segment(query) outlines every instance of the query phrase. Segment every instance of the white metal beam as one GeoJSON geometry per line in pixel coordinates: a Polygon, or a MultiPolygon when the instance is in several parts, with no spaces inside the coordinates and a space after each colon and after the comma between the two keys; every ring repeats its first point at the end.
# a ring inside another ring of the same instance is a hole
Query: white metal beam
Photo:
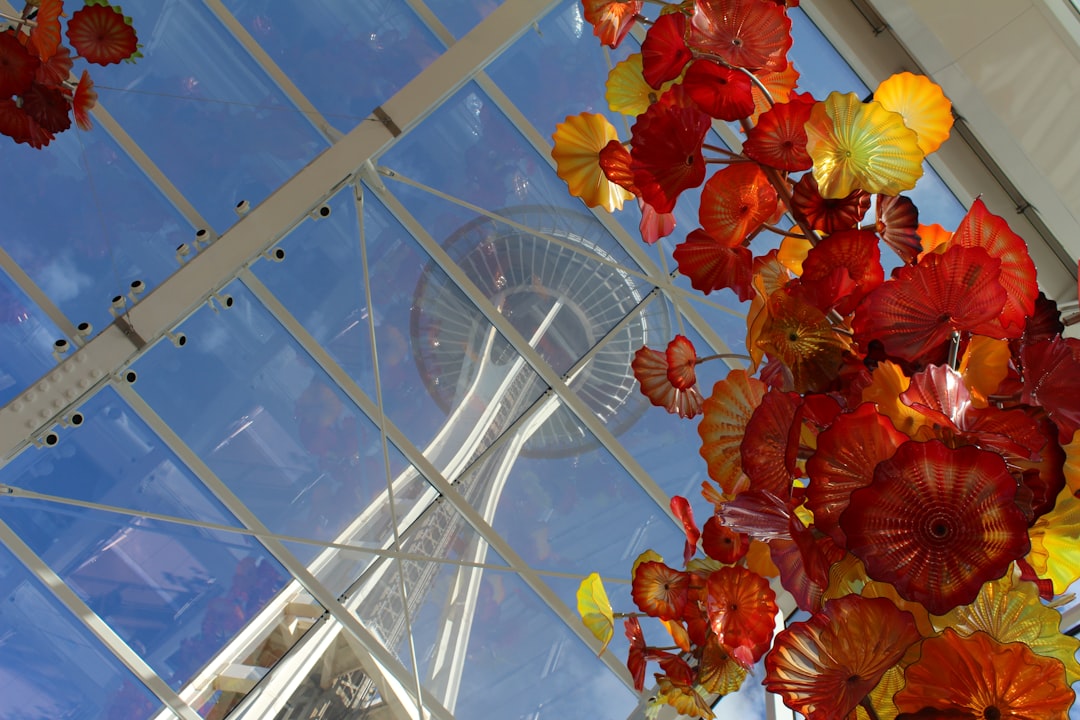
{"type": "MultiPolygon", "coordinates": [[[[155,342],[285,234],[348,180],[358,167],[390,145],[396,136],[414,126],[535,21],[556,4],[556,0],[506,0],[466,36],[456,43],[391,98],[375,113],[309,164],[210,246],[205,248],[128,311],[121,326],[114,323],[0,411],[0,459],[10,458],[72,404],[76,404],[107,377],[116,374],[148,344],[155,342]]],[[[140,152],[135,144],[125,150],[140,152]]]]}

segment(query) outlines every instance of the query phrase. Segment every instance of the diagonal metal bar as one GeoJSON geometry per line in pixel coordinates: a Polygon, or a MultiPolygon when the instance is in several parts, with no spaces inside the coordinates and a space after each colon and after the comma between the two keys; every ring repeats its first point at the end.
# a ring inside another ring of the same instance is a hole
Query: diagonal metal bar
{"type": "MultiPolygon", "coordinates": [[[[170,449],[244,527],[258,534],[263,545],[268,551],[316,601],[320,603],[357,641],[366,654],[365,667],[369,676],[378,681],[383,673],[380,691],[393,694],[395,684],[404,690],[412,684],[412,675],[388,649],[364,627],[359,618],[316,578],[304,564],[280,541],[272,538],[273,534],[249,508],[134,390],[127,386],[118,386],[119,393],[170,449]]],[[[433,717],[445,720],[452,720],[453,715],[425,691],[420,700],[433,717]]],[[[417,700],[410,693],[407,699],[397,696],[405,704],[413,704],[417,700]]]]}
{"type": "MultiPolygon", "coordinates": [[[[409,130],[537,19],[555,5],[557,0],[506,0],[466,36],[456,43],[385,103],[379,112],[357,126],[332,147],[311,162],[210,246],[204,249],[147,295],[124,316],[148,344],[152,344],[234,277],[238,270],[255,259],[343,185],[357,168],[391,144],[397,135],[379,117],[392,118],[397,132],[409,130]]],[[[0,458],[8,458],[27,445],[44,423],[86,395],[106,378],[117,373],[138,354],[144,344],[132,342],[115,323],[66,359],[58,368],[0,410],[0,458]]],[[[185,206],[179,193],[166,193],[196,227],[205,227],[189,204],[185,206]]],[[[138,146],[128,138],[121,143],[128,152],[140,154],[138,146]]],[[[158,171],[154,181],[168,179],[158,171]]],[[[112,131],[103,117],[102,124],[112,131]]]]}
{"type": "Polygon", "coordinates": [[[202,720],[200,715],[183,701],[175,691],[98,615],[30,547],[4,522],[0,520],[0,540],[27,568],[80,622],[167,707],[181,720],[202,720]]]}
{"type": "MultiPolygon", "coordinates": [[[[437,491],[462,515],[465,520],[498,554],[579,638],[595,651],[599,651],[600,644],[585,628],[578,617],[540,577],[509,544],[455,488],[452,484],[390,418],[382,418],[389,440],[437,491]]],[[[242,279],[251,292],[260,300],[328,375],[335,384],[374,422],[380,422],[378,407],[335,360],[322,348],[301,324],[254,275],[247,273],[242,279]]],[[[600,659],[630,688],[633,683],[624,665],[612,657],[612,653],[605,653],[600,659]]]]}

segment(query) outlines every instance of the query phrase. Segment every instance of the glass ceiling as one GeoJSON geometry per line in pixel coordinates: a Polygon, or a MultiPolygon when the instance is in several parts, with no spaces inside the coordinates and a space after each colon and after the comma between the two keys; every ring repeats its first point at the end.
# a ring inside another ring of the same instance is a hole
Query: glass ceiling
{"type": "MultiPolygon", "coordinates": [[[[576,586],[588,572],[601,572],[617,606],[629,604],[629,562],[647,548],[680,547],[682,531],[666,507],[670,494],[696,495],[704,476],[695,426],[648,410],[629,370],[630,355],[643,344],[664,345],[677,331],[718,352],[744,344],[744,309],[729,296],[691,296],[670,255],[697,218],[680,215],[677,234],[649,249],[638,240],[635,208],[613,217],[592,213],[566,191],[547,157],[554,125],[570,113],[607,112],[602,83],[611,64],[635,49],[602,50],[574,0],[126,0],[146,56],[136,63],[93,69],[100,102],[92,132],[64,132],[43,152],[4,142],[0,150],[10,188],[0,254],[0,482],[7,493],[0,508],[0,717],[69,719],[322,718],[640,718],[644,710],[622,661],[627,645],[620,632],[603,657],[574,611],[576,586]]],[[[795,10],[795,63],[806,88],[868,91],[803,14],[795,10]]],[[[964,210],[935,176],[921,183],[915,200],[947,226],[964,210]]],[[[766,717],[764,692],[754,679],[716,708],[722,718],[766,717]]],[[[702,383],[709,388],[727,368],[702,366],[702,383]]],[[[738,143],[730,129],[718,126],[716,142],[738,143]]]]}

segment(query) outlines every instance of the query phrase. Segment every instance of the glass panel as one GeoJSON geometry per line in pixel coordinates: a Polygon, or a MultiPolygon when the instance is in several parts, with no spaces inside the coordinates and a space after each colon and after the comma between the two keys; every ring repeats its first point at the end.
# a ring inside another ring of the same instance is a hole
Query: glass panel
{"type": "MultiPolygon", "coordinates": [[[[406,462],[397,449],[390,444],[391,466],[404,468],[393,477],[393,514],[391,510],[389,496],[384,490],[335,538],[334,543],[371,547],[377,545],[387,548],[392,546],[393,531],[392,522],[395,516],[401,533],[414,533],[433,510],[432,505],[438,498],[438,493],[412,465],[406,462]],[[373,538],[384,538],[383,542],[375,543],[373,538]]],[[[335,547],[322,549],[305,544],[291,542],[286,545],[300,556],[313,551],[318,553],[308,566],[311,571],[333,594],[355,594],[350,590],[379,556],[373,553],[335,547]]],[[[427,549],[409,549],[410,552],[434,552],[427,549]]]]}
{"type": "Polygon", "coordinates": [[[0,656],[0,715],[9,720],[37,720],[41,718],[63,718],[73,720],[112,720],[117,717],[144,720],[162,709],[159,701],[60,604],[4,547],[0,547],[0,634],[4,648],[0,656]]]}
{"type": "Polygon", "coordinates": [[[100,101],[175,185],[219,232],[237,220],[232,208],[247,199],[253,207],[329,145],[204,5],[180,0],[127,0],[122,7],[140,33],[145,57],[133,65],[127,63],[95,69],[93,75],[100,101]]]}
{"type": "MultiPolygon", "coordinates": [[[[192,237],[193,229],[104,130],[96,126],[90,133],[75,129],[59,134],[45,151],[5,142],[0,152],[7,176],[18,179],[19,190],[6,205],[3,247],[73,324],[88,322],[100,330],[113,321],[108,311],[112,297],[126,293],[132,281],[139,279],[151,288],[176,269],[175,248],[192,237]]],[[[95,81],[102,69],[94,68],[95,81]]]]}
{"type": "MultiPolygon", "coordinates": [[[[359,236],[358,212],[353,187],[347,187],[327,202],[332,215],[318,221],[306,218],[277,245],[286,251],[287,262],[258,262],[252,268],[253,272],[372,400],[376,398],[375,372],[371,346],[369,310],[365,300],[365,284],[359,236]]],[[[391,373],[407,354],[407,333],[377,315],[375,326],[376,342],[384,352],[379,362],[384,373],[391,373]]],[[[387,240],[373,228],[368,230],[373,253],[385,246],[387,240]]],[[[368,214],[380,212],[369,206],[368,214]]]]}
{"type": "MultiPolygon", "coordinates": [[[[237,282],[226,288],[234,303],[230,309],[215,311],[203,306],[181,326],[189,341],[182,348],[161,342],[137,362],[139,393],[215,473],[270,529],[278,533],[322,540],[336,539],[386,488],[387,476],[378,429],[343,393],[243,285],[237,282]]],[[[350,528],[354,540],[381,544],[389,536],[386,522],[372,517],[370,526],[350,528]]],[[[298,557],[306,561],[314,557],[318,549],[310,547],[298,557]]],[[[403,468],[391,467],[389,476],[396,476],[403,468]]]]}
{"type": "Polygon", "coordinates": [[[3,470],[4,482],[20,488],[131,508],[131,515],[36,500],[11,499],[0,511],[0,516],[133,648],[173,687],[179,687],[264,605],[284,583],[284,573],[270,556],[248,536],[138,517],[139,510],[228,525],[231,520],[123,403],[106,392],[86,406],[87,422],[49,452],[26,452],[3,470]]]}
{"type": "MultiPolygon", "coordinates": [[[[683,495],[696,505],[700,498],[701,482],[706,479],[705,464],[697,452],[701,442],[697,429],[698,421],[685,421],[669,414],[661,408],[653,406],[641,392],[636,382],[631,382],[631,390],[624,403],[610,417],[608,425],[626,451],[630,453],[668,495],[683,495]]],[[[653,301],[638,321],[648,332],[646,339],[631,350],[631,354],[644,344],[661,351],[680,329],[675,323],[672,309],[664,298],[653,301]]],[[[707,397],[716,381],[726,376],[729,367],[722,361],[712,361],[696,367],[700,391],[707,397]]],[[[681,332],[691,340],[700,355],[708,355],[711,351],[688,323],[684,322],[681,332]]],[[[601,355],[591,362],[590,367],[605,360],[601,355]]],[[[663,554],[669,552],[666,548],[654,547],[663,554]]],[[[590,392],[583,390],[579,393],[587,398],[590,392]]]]}
{"type": "Polygon", "coordinates": [[[439,19],[456,38],[462,38],[484,18],[488,16],[494,9],[501,5],[504,0],[427,0],[426,5],[437,15],[439,19]]]}
{"type": "Polygon", "coordinates": [[[48,317],[11,279],[6,273],[0,270],[0,359],[0,405],[6,404],[36,381],[57,363],[52,354],[54,342],[65,337],[48,317]]]}
{"type": "Polygon", "coordinates": [[[816,99],[823,100],[832,90],[844,93],[855,92],[861,99],[870,94],[870,90],[860,79],[854,71],[801,9],[789,7],[788,14],[792,21],[792,31],[793,43],[789,58],[800,73],[798,85],[801,92],[810,92],[816,99]]]}
{"type": "MultiPolygon", "coordinates": [[[[567,195],[565,183],[556,176],[546,157],[539,156],[490,99],[474,84],[470,83],[456,93],[415,129],[400,138],[380,160],[381,164],[409,178],[483,208],[496,210],[510,206],[542,206],[582,210],[582,202],[567,195]]],[[[431,210],[410,205],[409,210],[429,228],[453,228],[458,226],[445,222],[427,222],[446,211],[440,206],[431,210]]]]}
{"type": "Polygon", "coordinates": [[[259,0],[226,0],[225,4],[255,39],[325,117],[339,130],[348,131],[399,90],[443,52],[443,47],[402,0],[259,0]],[[341,80],[329,81],[328,75],[341,80]],[[348,91],[342,92],[342,82],[348,91]]]}
{"type": "MultiPolygon", "coordinates": [[[[424,685],[440,696],[450,695],[456,699],[447,705],[459,717],[548,717],[626,718],[637,703],[636,694],[629,690],[516,575],[486,569],[463,590],[465,597],[450,608],[448,599],[457,595],[437,591],[426,594],[423,607],[414,616],[414,638],[424,685]]],[[[442,567],[432,581],[436,589],[448,589],[460,580],[456,568],[442,567]]]]}
{"type": "Polygon", "coordinates": [[[639,554],[649,548],[683,547],[682,532],[567,408],[550,403],[517,431],[521,434],[476,469],[469,481],[484,491],[468,499],[476,508],[482,510],[494,527],[531,567],[584,574],[595,571],[616,576],[639,554]]]}

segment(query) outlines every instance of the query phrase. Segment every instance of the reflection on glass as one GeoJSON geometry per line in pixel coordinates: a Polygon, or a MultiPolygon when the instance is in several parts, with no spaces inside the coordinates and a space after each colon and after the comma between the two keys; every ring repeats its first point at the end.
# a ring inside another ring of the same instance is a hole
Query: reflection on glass
{"type": "Polygon", "coordinates": [[[232,208],[243,199],[256,206],[328,144],[204,4],[178,0],[127,0],[122,7],[139,31],[145,56],[133,65],[127,63],[95,69],[94,78],[100,101],[173,183],[219,232],[237,220],[232,208]]]}
{"type": "Polygon", "coordinates": [[[63,338],[62,334],[45,314],[4,272],[0,270],[0,405],[6,404],[37,380],[57,363],[52,354],[54,341],[63,338]]]}
{"type": "Polygon", "coordinates": [[[114,392],[105,390],[83,406],[84,424],[67,432],[53,450],[24,452],[3,469],[3,483],[44,494],[122,507],[134,512],[129,515],[42,501],[14,499],[0,508],[0,516],[134,649],[172,686],[179,687],[230,639],[284,585],[284,571],[249,536],[139,518],[139,510],[228,526],[236,522],[114,392]]]}
{"type": "Polygon", "coordinates": [[[0,547],[0,688],[0,715],[7,720],[37,720],[41,718],[62,718],[73,720],[112,720],[116,718],[143,720],[154,715],[161,707],[159,701],[66,610],[5,548],[0,547]]]}
{"type": "MultiPolygon", "coordinates": [[[[133,280],[141,280],[151,288],[175,270],[174,247],[188,240],[194,231],[103,129],[96,125],[90,132],[62,132],[44,151],[6,142],[0,151],[6,175],[18,179],[19,188],[5,208],[3,247],[74,325],[87,321],[99,330],[112,322],[108,306],[113,297],[125,293],[133,280]]],[[[0,298],[0,307],[18,307],[0,298]]]]}
{"type": "Polygon", "coordinates": [[[394,94],[443,52],[442,46],[403,0],[258,0],[226,0],[225,5],[323,115],[339,130],[348,131],[394,94]]]}
{"type": "MultiPolygon", "coordinates": [[[[354,522],[386,491],[388,471],[384,463],[379,431],[239,282],[225,289],[235,299],[231,309],[215,312],[203,307],[181,326],[189,341],[182,349],[161,342],[138,362],[138,392],[260,520],[274,532],[320,540],[381,544],[391,535],[389,513],[370,514],[363,523],[354,522]]],[[[299,558],[312,561],[319,549],[310,546],[299,558]]],[[[400,466],[388,469],[391,478],[401,472],[400,466]]]]}

